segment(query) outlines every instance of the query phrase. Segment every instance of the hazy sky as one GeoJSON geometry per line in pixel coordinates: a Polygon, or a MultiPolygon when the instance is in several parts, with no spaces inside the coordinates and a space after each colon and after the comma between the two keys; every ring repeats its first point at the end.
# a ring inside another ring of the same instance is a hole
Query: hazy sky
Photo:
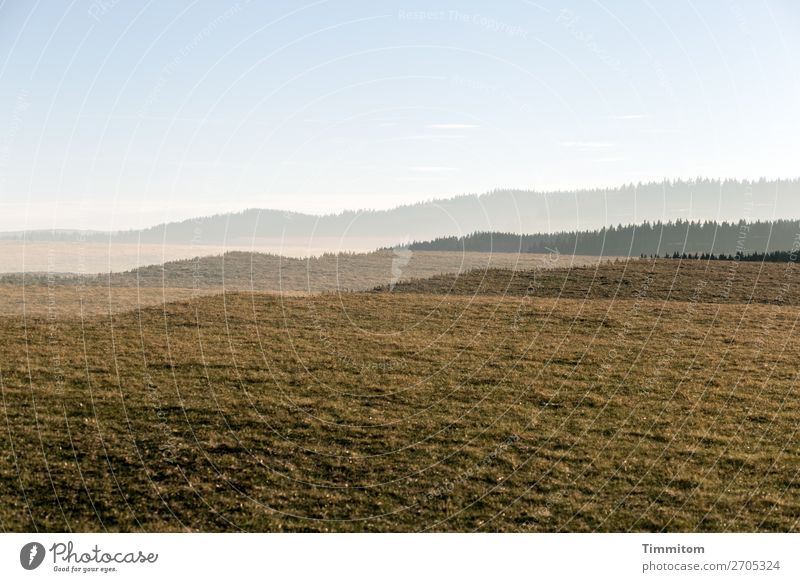
{"type": "Polygon", "coordinates": [[[152,2],[127,0],[57,1],[7,0],[0,5],[0,219],[0,230],[31,228],[124,228],[214,212],[257,206],[315,212],[352,208],[386,208],[402,203],[508,187],[542,189],[613,185],[632,181],[697,176],[753,178],[798,176],[800,144],[800,4],[793,1],[556,2],[378,1],[152,2]]]}

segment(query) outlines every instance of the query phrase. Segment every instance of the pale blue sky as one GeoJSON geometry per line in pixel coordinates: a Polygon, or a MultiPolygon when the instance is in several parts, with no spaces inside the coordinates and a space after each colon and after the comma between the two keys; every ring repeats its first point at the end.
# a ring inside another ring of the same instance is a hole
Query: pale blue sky
{"type": "Polygon", "coordinates": [[[384,208],[407,202],[503,188],[546,189],[597,186],[700,175],[744,178],[797,176],[800,128],[800,6],[791,1],[615,2],[421,2],[137,2],[130,0],[43,2],[7,0],[0,5],[0,158],[0,231],[27,228],[123,228],[252,206],[318,212],[351,208],[384,208]]]}

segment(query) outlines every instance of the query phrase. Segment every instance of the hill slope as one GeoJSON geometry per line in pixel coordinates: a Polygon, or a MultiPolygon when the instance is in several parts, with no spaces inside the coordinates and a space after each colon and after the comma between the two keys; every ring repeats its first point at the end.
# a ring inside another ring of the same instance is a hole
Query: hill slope
{"type": "Polygon", "coordinates": [[[230,252],[223,255],[200,257],[144,267],[127,272],[90,276],[49,276],[45,274],[10,275],[0,276],[0,282],[37,284],[54,286],[77,285],[122,288],[179,288],[273,291],[313,293],[332,291],[367,290],[380,285],[389,285],[403,279],[494,267],[518,269],[551,268],[559,266],[597,264],[602,258],[500,253],[469,253],[414,251],[398,249],[367,253],[331,254],[305,259],[288,258],[264,253],[230,252]]]}
{"type": "Polygon", "coordinates": [[[395,294],[483,295],[517,297],[543,297],[593,300],[601,299],[671,301],[718,303],[766,303],[780,305],[800,306],[800,270],[796,263],[769,263],[659,259],[633,259],[621,261],[606,262],[596,267],[559,268],[550,270],[515,271],[506,269],[477,270],[461,274],[444,274],[422,279],[401,281],[391,289],[385,286],[377,288],[377,292],[391,292],[395,294]]]}

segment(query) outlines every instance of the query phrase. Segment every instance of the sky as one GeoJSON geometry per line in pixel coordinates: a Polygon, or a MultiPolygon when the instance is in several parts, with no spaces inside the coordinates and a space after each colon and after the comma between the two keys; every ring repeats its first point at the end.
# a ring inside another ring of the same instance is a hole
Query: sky
{"type": "Polygon", "coordinates": [[[399,1],[150,2],[126,0],[55,1],[7,0],[0,4],[0,211],[0,231],[41,228],[119,229],[253,207],[321,213],[347,209],[380,208],[501,188],[546,190],[612,186],[632,182],[703,176],[719,178],[797,177],[800,142],[800,4],[792,1],[614,2],[509,0],[493,2],[399,1]]]}

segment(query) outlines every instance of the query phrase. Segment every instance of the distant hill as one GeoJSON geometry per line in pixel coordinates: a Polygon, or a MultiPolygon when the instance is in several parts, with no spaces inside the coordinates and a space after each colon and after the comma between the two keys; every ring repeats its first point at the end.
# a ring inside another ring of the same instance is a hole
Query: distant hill
{"type": "Polygon", "coordinates": [[[38,273],[0,275],[0,284],[35,286],[59,286],[76,287],[193,289],[199,291],[260,291],[306,293],[369,290],[381,285],[392,285],[401,280],[425,277],[442,273],[460,273],[468,270],[496,268],[523,269],[543,269],[569,265],[596,265],[601,259],[594,257],[560,257],[557,261],[546,255],[525,254],[418,252],[398,249],[364,253],[329,254],[306,259],[288,258],[270,254],[236,251],[214,256],[199,257],[143,267],[125,272],[84,276],[67,274],[53,275],[38,273]]]}
{"type": "Polygon", "coordinates": [[[521,235],[512,233],[480,232],[461,237],[443,237],[426,242],[417,242],[408,246],[413,251],[456,251],[554,253],[599,256],[617,256],[662,255],[676,253],[704,253],[727,254],[778,251],[788,251],[800,243],[800,220],[786,220],[746,222],[706,222],[678,220],[674,222],[659,222],[607,227],[586,231],[574,231],[521,235]]]}
{"type": "Polygon", "coordinates": [[[140,230],[110,232],[55,230],[0,233],[0,239],[24,239],[30,241],[122,242],[179,245],[238,245],[280,240],[306,241],[315,248],[333,250],[361,250],[411,241],[464,235],[471,232],[548,233],[597,229],[613,224],[627,224],[684,219],[729,221],[800,217],[800,179],[747,181],[699,179],[624,185],[616,188],[549,192],[514,190],[499,190],[481,195],[468,195],[382,210],[351,211],[320,216],[266,209],[257,209],[167,223],[140,230]]]}

